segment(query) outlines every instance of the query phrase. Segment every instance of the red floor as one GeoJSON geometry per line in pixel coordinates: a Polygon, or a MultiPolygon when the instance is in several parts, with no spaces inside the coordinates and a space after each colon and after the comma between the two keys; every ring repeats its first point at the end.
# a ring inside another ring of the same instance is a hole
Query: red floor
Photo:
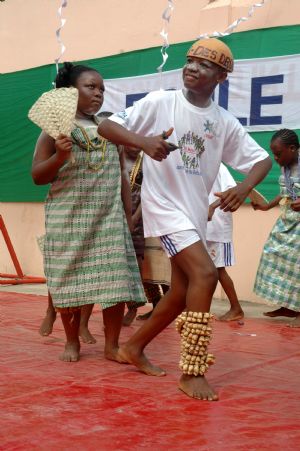
{"type": "MultiPolygon", "coordinates": [[[[176,388],[179,371],[177,366],[179,337],[171,326],[149,345],[148,354],[154,362],[164,367],[168,373],[167,377],[157,378],[143,375],[130,366],[117,364],[103,360],[103,336],[101,315],[97,307],[89,325],[97,340],[96,345],[83,345],[81,362],[70,364],[59,361],[57,357],[63,348],[64,336],[60,318],[55,324],[53,335],[43,339],[36,333],[46,307],[46,297],[2,292],[0,296],[1,343],[0,384],[1,407],[0,420],[0,450],[81,450],[85,451],[104,450],[117,451],[148,450],[196,450],[240,450],[300,450],[300,361],[300,332],[264,319],[248,319],[244,325],[214,323],[215,336],[210,349],[217,355],[217,361],[209,373],[209,380],[219,392],[220,401],[211,403],[189,399],[176,388]]],[[[138,326],[137,321],[134,326],[123,330],[121,340],[125,340],[138,326]]]]}

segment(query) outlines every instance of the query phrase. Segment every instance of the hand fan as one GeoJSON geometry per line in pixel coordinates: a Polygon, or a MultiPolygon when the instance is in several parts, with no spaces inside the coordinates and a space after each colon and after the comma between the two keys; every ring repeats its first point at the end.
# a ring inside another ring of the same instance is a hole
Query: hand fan
{"type": "Polygon", "coordinates": [[[55,139],[57,138],[60,133],[70,136],[71,132],[74,127],[74,123],[78,100],[78,90],[73,87],[68,88],[59,88],[43,93],[39,99],[34,104],[28,113],[28,117],[45,132],[55,139]]]}

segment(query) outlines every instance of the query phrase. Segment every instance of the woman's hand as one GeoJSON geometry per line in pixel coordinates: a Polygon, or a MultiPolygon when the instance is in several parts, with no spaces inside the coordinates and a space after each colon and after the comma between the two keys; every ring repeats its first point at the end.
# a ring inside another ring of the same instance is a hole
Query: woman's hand
{"type": "Polygon", "coordinates": [[[63,162],[69,159],[70,159],[72,150],[72,139],[66,135],[62,134],[60,134],[55,141],[55,146],[57,158],[59,161],[63,162]]]}
{"type": "Polygon", "coordinates": [[[296,200],[291,203],[291,208],[295,211],[299,212],[300,210],[300,198],[299,196],[296,200]]]}

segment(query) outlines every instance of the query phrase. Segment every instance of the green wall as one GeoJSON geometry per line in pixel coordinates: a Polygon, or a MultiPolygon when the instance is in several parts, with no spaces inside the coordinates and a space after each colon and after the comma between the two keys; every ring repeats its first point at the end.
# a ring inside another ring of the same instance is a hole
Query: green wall
{"type": "MultiPolygon", "coordinates": [[[[30,178],[31,162],[36,140],[40,131],[27,117],[28,111],[37,98],[45,91],[51,89],[56,73],[55,64],[0,75],[0,88],[1,98],[0,113],[1,133],[0,156],[0,202],[25,202],[44,201],[48,186],[35,186],[30,178]]],[[[236,59],[246,59],[279,56],[299,53],[299,39],[300,25],[257,30],[240,33],[235,33],[223,39],[231,48],[236,59]]],[[[116,78],[142,75],[156,72],[156,67],[161,64],[160,47],[135,51],[114,56],[83,61],[84,63],[99,70],[104,78],[116,78]]],[[[169,57],[163,71],[181,68],[184,62],[186,52],[191,42],[171,45],[168,51],[169,57]]],[[[275,196],[278,192],[277,179],[280,169],[274,164],[272,171],[259,188],[269,199],[275,196]]],[[[272,132],[257,132],[251,135],[263,148],[268,149],[272,132]]],[[[241,179],[239,175],[235,177],[241,179]]]]}

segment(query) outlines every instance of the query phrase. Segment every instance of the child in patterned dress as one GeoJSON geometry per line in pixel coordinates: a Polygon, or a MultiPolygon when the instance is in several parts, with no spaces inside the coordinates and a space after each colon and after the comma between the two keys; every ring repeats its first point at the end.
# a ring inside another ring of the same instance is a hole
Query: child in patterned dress
{"type": "Polygon", "coordinates": [[[268,203],[252,203],[254,210],[267,211],[280,204],[281,214],[277,220],[264,246],[255,282],[254,292],[263,298],[269,303],[277,307],[274,311],[264,312],[264,316],[273,317],[283,316],[296,318],[288,324],[292,327],[300,327],[300,277],[299,273],[300,263],[300,172],[299,139],[294,131],[287,129],[281,129],[272,136],[270,147],[276,161],[281,167],[281,174],[279,180],[280,194],[268,203]]]}

